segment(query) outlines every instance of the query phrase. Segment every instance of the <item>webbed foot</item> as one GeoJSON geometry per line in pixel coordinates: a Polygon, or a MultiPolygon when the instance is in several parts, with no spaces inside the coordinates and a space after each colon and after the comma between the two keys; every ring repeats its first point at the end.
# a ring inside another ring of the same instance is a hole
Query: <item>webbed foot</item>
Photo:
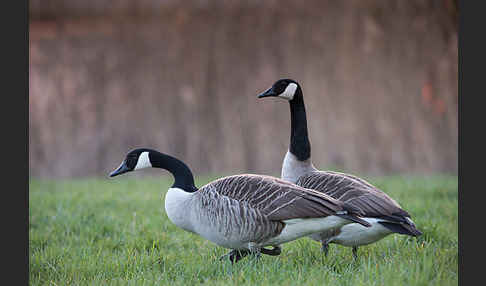
{"type": "Polygon", "coordinates": [[[270,250],[271,249],[261,248],[260,251],[261,253],[272,256],[277,256],[281,254],[281,247],[277,246],[271,246],[274,248],[270,250]]]}
{"type": "Polygon", "coordinates": [[[232,263],[232,264],[236,263],[249,254],[250,254],[250,251],[248,250],[233,250],[228,253],[220,257],[220,260],[223,260],[228,258],[232,263]]]}

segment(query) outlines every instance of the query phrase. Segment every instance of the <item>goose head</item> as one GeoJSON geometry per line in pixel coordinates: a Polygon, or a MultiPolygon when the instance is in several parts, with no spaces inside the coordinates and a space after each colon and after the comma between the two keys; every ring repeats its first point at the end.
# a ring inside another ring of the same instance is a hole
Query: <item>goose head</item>
{"type": "MultiPolygon", "coordinates": [[[[258,95],[258,98],[273,97],[279,97],[285,99],[289,102],[291,119],[291,131],[289,152],[296,157],[299,162],[304,162],[306,165],[311,164],[310,160],[310,142],[308,136],[306,113],[302,90],[300,85],[295,80],[289,79],[279,79],[269,89],[258,95]]],[[[291,169],[295,169],[294,165],[291,169]]]]}
{"type": "Polygon", "coordinates": [[[274,83],[271,87],[262,93],[258,95],[258,98],[271,97],[277,97],[285,99],[289,101],[294,101],[303,95],[302,94],[300,86],[295,80],[289,79],[280,79],[274,83]]]}
{"type": "Polygon", "coordinates": [[[133,150],[128,153],[123,161],[120,166],[109,174],[110,178],[124,173],[149,167],[153,167],[150,157],[152,150],[144,148],[139,148],[133,150]]]}
{"type": "Polygon", "coordinates": [[[146,148],[140,148],[129,151],[125,158],[118,168],[111,172],[108,176],[113,177],[125,173],[146,168],[158,168],[167,170],[174,176],[174,183],[171,187],[176,187],[188,192],[194,192],[198,190],[194,183],[194,177],[189,167],[185,163],[178,159],[169,155],[158,152],[158,151],[146,148]]]}

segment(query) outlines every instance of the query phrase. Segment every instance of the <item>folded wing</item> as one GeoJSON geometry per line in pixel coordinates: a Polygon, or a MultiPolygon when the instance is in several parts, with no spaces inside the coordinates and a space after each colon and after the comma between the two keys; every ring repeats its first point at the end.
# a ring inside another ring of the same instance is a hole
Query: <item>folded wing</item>
{"type": "Polygon", "coordinates": [[[271,220],[280,221],[297,218],[314,218],[323,217],[337,214],[359,214],[359,209],[337,200],[323,193],[301,187],[296,185],[274,177],[258,175],[245,174],[226,177],[215,181],[201,188],[202,191],[209,187],[220,194],[237,201],[250,207],[258,210],[271,220]]]}
{"type": "Polygon", "coordinates": [[[364,180],[351,175],[334,172],[324,171],[315,171],[301,176],[295,184],[306,188],[310,188],[328,195],[335,199],[348,203],[362,210],[366,217],[385,218],[392,221],[403,222],[403,217],[411,217],[408,213],[401,208],[399,204],[385,193],[364,180]]]}

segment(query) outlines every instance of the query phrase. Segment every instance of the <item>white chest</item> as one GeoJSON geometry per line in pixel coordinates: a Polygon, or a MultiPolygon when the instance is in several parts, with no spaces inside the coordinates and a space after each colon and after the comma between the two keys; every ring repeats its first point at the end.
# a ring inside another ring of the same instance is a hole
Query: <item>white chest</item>
{"type": "Polygon", "coordinates": [[[294,183],[296,183],[299,177],[305,174],[316,170],[312,163],[310,158],[304,161],[297,160],[299,159],[289,151],[287,151],[283,161],[282,167],[281,178],[284,180],[294,183]]]}
{"type": "Polygon", "coordinates": [[[172,223],[185,230],[193,232],[193,228],[191,219],[192,215],[191,201],[193,193],[185,192],[184,190],[177,188],[170,188],[166,194],[165,199],[165,209],[168,217],[172,223]]]}

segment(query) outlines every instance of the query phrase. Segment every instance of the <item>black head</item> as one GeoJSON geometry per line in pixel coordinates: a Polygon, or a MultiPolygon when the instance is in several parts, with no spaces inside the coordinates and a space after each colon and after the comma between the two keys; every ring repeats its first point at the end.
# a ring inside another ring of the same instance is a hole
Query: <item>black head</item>
{"type": "Polygon", "coordinates": [[[291,79],[280,79],[273,84],[271,88],[262,93],[258,95],[258,98],[269,97],[278,97],[283,98],[290,101],[294,100],[301,93],[300,86],[297,82],[291,79]]]}
{"type": "Polygon", "coordinates": [[[124,160],[118,168],[110,173],[109,176],[112,177],[128,172],[149,167],[153,167],[150,158],[150,154],[153,150],[145,148],[139,148],[131,151],[127,154],[124,160]]]}

